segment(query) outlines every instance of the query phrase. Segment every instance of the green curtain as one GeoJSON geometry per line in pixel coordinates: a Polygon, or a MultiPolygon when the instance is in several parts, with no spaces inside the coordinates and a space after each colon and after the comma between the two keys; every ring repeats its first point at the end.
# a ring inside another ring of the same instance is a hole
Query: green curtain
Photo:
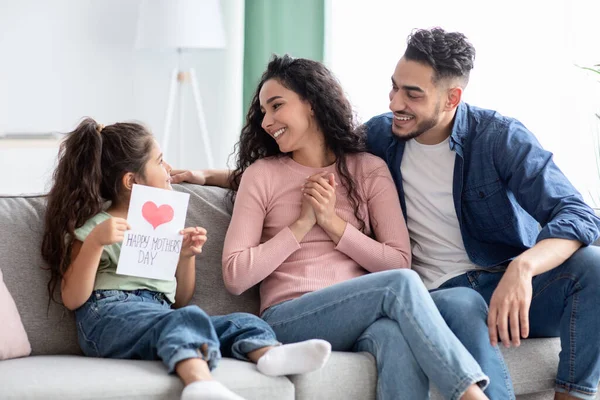
{"type": "Polygon", "coordinates": [[[245,5],[244,71],[243,76],[244,121],[253,94],[260,79],[272,54],[282,55],[287,53],[294,57],[299,57],[322,61],[324,56],[325,25],[325,0],[246,0],[245,5]]]}

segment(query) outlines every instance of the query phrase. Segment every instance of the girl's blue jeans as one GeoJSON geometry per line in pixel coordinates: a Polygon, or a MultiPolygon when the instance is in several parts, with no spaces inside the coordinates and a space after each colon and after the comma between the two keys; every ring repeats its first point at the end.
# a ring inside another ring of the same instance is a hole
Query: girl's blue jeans
{"type": "Polygon", "coordinates": [[[86,356],[126,359],[162,360],[170,373],[174,372],[177,363],[190,358],[202,358],[207,362],[211,370],[216,367],[221,357],[232,357],[242,360],[248,360],[247,354],[258,349],[279,344],[273,331],[266,322],[251,314],[243,313],[235,313],[222,316],[209,316],[197,306],[192,305],[173,310],[163,294],[145,290],[126,291],[114,290],[95,290],[86,303],[75,311],[80,346],[86,356]]]}

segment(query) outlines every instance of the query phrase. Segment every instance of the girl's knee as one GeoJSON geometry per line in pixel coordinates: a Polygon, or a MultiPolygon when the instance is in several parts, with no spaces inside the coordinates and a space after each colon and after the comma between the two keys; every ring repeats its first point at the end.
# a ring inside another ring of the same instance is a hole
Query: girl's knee
{"type": "Polygon", "coordinates": [[[248,313],[236,312],[238,313],[233,313],[228,315],[228,319],[233,323],[241,327],[247,327],[260,328],[265,329],[270,331],[271,329],[270,325],[265,321],[259,317],[255,315],[248,313]]]}

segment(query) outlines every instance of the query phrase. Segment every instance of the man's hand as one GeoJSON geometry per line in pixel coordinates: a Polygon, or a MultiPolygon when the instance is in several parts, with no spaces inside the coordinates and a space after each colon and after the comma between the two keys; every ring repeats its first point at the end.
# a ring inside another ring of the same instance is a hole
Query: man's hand
{"type": "Polygon", "coordinates": [[[171,178],[171,182],[176,184],[183,182],[187,182],[200,185],[206,185],[206,176],[205,171],[201,170],[170,170],[171,178]]]}
{"type": "Polygon", "coordinates": [[[523,265],[515,258],[509,265],[493,294],[491,298],[488,317],[488,326],[490,341],[492,345],[497,345],[499,336],[505,347],[510,347],[511,341],[514,346],[520,346],[520,337],[527,338],[529,334],[529,311],[532,298],[532,278],[531,269],[523,265]]]}

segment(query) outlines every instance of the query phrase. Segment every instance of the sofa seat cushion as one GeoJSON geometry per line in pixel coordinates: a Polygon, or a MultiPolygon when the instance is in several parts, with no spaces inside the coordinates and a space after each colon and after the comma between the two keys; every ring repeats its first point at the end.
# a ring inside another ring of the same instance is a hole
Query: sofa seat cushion
{"type": "MultiPolygon", "coordinates": [[[[9,360],[0,362],[0,398],[19,400],[31,399],[58,400],[116,399],[179,400],[184,384],[174,375],[168,375],[163,363],[156,361],[122,360],[91,358],[80,356],[33,356],[25,358],[9,360]]],[[[223,359],[213,373],[213,377],[247,400],[267,400],[294,399],[294,387],[286,377],[269,377],[259,373],[254,364],[231,359],[223,359]]]]}
{"type": "MultiPolygon", "coordinates": [[[[560,351],[560,340],[557,338],[544,338],[540,339],[532,339],[522,340],[520,348],[505,348],[501,345],[501,350],[512,379],[515,392],[518,400],[525,399],[553,399],[554,381],[558,365],[558,355],[560,351]],[[532,397],[528,396],[538,393],[538,395],[532,397]]],[[[442,398],[436,390],[432,396],[432,400],[441,400],[442,398]]]]}
{"type": "Polygon", "coordinates": [[[356,399],[365,400],[374,400],[377,381],[377,372],[374,358],[368,353],[332,352],[330,359],[322,369],[304,375],[294,375],[289,377],[296,389],[296,400],[312,400],[317,399],[340,400],[356,399]]]}
{"type": "MultiPolygon", "coordinates": [[[[373,357],[367,353],[349,353],[333,352],[329,361],[323,369],[307,374],[289,377],[296,388],[296,399],[301,400],[325,399],[332,400],[345,400],[350,399],[375,400],[377,373],[373,357]]],[[[546,338],[524,340],[519,348],[501,349],[511,375],[517,399],[528,399],[529,394],[539,393],[541,399],[553,399],[554,379],[558,363],[558,354],[560,350],[560,343],[558,338],[546,338]]],[[[443,396],[433,387],[431,400],[442,400],[443,396]]]]}
{"type": "Polygon", "coordinates": [[[502,352],[512,378],[516,394],[521,394],[541,392],[547,390],[553,390],[555,385],[555,381],[561,347],[559,338],[523,339],[519,348],[502,348],[502,352]]]}

